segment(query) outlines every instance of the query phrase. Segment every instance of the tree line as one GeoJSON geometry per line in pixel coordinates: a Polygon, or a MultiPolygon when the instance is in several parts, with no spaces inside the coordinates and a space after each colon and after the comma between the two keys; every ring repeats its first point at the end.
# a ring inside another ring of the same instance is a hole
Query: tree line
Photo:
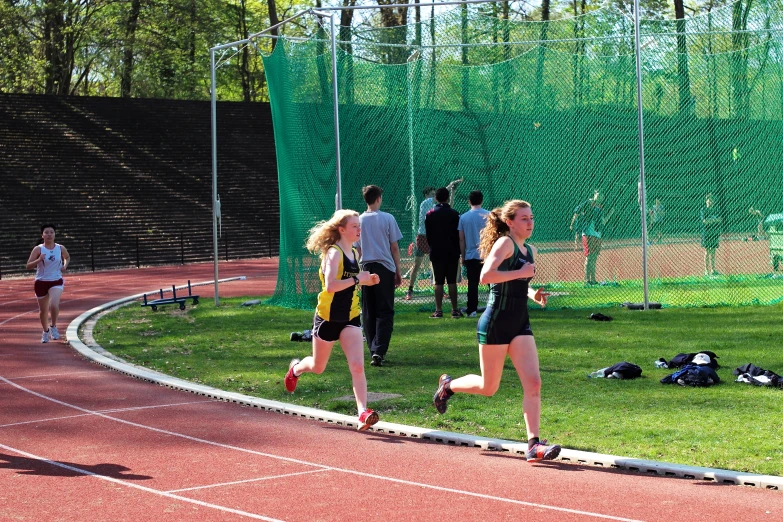
{"type": "MultiPolygon", "coordinates": [[[[160,0],[0,0],[0,93],[187,99],[208,99],[210,94],[209,48],[217,44],[241,40],[306,8],[321,7],[322,0],[160,0]]],[[[422,24],[416,24],[413,36],[403,27],[437,14],[434,6],[387,7],[370,11],[340,10],[340,40],[350,43],[354,29],[363,27],[383,27],[377,34],[379,43],[435,43],[438,37],[431,24],[429,35],[422,35],[422,24]]],[[[272,52],[276,39],[259,38],[254,46],[243,46],[228,50],[229,62],[218,70],[219,98],[223,100],[263,101],[269,98],[260,53],[272,52]]],[[[709,11],[727,3],[721,0],[641,0],[641,11],[645,18],[678,20],[679,79],[681,108],[686,111],[690,102],[685,33],[685,16],[709,11]]],[[[583,15],[604,5],[600,0],[495,1],[480,7],[482,14],[508,20],[549,20],[583,15]]],[[[321,30],[303,18],[282,28],[283,35],[306,36],[321,30]]],[[[388,46],[377,55],[380,63],[403,63],[408,56],[407,50],[388,46]]],[[[735,28],[741,30],[754,0],[737,0],[733,2],[736,18],[735,28]]],[[[632,12],[633,0],[609,0],[625,12],[632,12]]],[[[372,0],[337,0],[341,6],[372,4],[372,0]]],[[[541,40],[547,40],[547,24],[541,24],[541,40]]],[[[393,4],[394,0],[374,0],[380,6],[393,4]]],[[[737,61],[737,77],[742,79],[742,61],[737,61]]],[[[744,34],[737,33],[737,48],[742,47],[744,34]]],[[[742,96],[744,86],[739,84],[733,90],[742,96]]],[[[341,45],[344,51],[351,53],[349,43],[341,45]]]]}

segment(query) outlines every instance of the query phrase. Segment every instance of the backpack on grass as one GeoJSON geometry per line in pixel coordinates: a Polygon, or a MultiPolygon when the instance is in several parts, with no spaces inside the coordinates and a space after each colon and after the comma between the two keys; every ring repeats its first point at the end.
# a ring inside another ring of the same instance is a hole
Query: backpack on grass
{"type": "Polygon", "coordinates": [[[720,379],[714,369],[705,364],[688,364],[681,369],[659,380],[663,384],[677,384],[682,386],[703,387],[707,387],[720,382],[720,379]]]}

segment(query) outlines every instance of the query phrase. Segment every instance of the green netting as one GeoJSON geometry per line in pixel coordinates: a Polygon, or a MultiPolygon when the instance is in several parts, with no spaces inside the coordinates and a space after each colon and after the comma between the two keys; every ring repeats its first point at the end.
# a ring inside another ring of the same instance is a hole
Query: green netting
{"type": "MultiPolygon", "coordinates": [[[[536,282],[555,292],[550,307],[590,307],[643,301],[643,227],[638,184],[640,169],[633,21],[629,16],[607,7],[578,17],[547,22],[512,22],[495,17],[487,7],[455,9],[416,25],[354,32],[339,44],[338,71],[343,207],[364,211],[360,187],[375,183],[384,189],[383,210],[394,214],[402,230],[403,274],[413,265],[407,247],[414,241],[422,188],[464,178],[453,203],[460,212],[468,210],[467,195],[473,189],[483,190],[486,209],[498,206],[511,197],[531,201],[537,225],[531,242],[539,248],[536,282]],[[596,264],[597,286],[586,282],[580,233],[569,228],[576,207],[597,189],[605,193],[604,216],[614,210],[604,229],[602,250],[596,264]]],[[[783,226],[773,215],[783,213],[783,67],[783,19],[780,1],[729,5],[684,21],[643,20],[640,31],[648,239],[647,258],[650,299],[666,306],[730,305],[779,302],[783,297],[783,277],[777,271],[782,249],[783,226]],[[718,248],[703,248],[704,234],[717,236],[718,248]],[[713,206],[703,212],[707,193],[712,193],[713,206]],[[705,225],[702,218],[718,217],[705,225]]],[[[336,186],[331,60],[328,34],[304,41],[280,40],[273,54],[264,58],[273,111],[280,189],[281,227],[279,276],[274,302],[286,306],[309,307],[318,288],[317,259],[303,249],[308,228],[334,211],[336,186]]],[[[414,301],[401,300],[408,281],[400,288],[398,303],[418,308],[433,307],[429,273],[425,268],[417,282],[414,301]]]]}

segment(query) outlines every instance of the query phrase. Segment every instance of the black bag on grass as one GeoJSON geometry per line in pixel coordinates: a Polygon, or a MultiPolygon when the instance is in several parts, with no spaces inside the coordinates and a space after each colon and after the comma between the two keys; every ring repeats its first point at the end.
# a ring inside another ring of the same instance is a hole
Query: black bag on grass
{"type": "Polygon", "coordinates": [[[736,382],[743,382],[759,386],[767,386],[783,388],[783,377],[771,371],[756,366],[750,363],[734,369],[733,374],[739,376],[736,382]]]}
{"type": "Polygon", "coordinates": [[[605,377],[610,377],[622,379],[633,379],[641,376],[642,372],[642,368],[635,364],[627,362],[619,362],[609,367],[604,370],[605,377]]]}
{"type": "Polygon", "coordinates": [[[714,352],[708,351],[701,351],[703,352],[691,353],[680,353],[667,362],[667,368],[681,368],[692,363],[695,356],[699,353],[705,354],[710,357],[709,367],[715,369],[719,368],[719,365],[717,361],[718,356],[714,352]]]}

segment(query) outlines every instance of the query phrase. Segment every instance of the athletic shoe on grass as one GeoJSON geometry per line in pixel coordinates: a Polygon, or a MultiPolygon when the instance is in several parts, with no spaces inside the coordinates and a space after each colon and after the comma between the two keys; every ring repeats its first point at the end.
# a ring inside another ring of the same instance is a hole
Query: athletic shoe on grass
{"type": "Polygon", "coordinates": [[[383,366],[383,357],[377,354],[373,354],[371,360],[370,365],[372,366],[379,367],[383,366]]]}
{"type": "Polygon", "coordinates": [[[558,445],[547,445],[547,440],[545,439],[537,443],[526,452],[526,459],[528,462],[532,462],[540,460],[552,460],[558,457],[562,447],[558,445]]]}
{"type": "Polygon", "coordinates": [[[441,414],[445,413],[447,409],[447,402],[450,396],[446,389],[446,385],[451,382],[452,378],[448,374],[444,374],[439,377],[438,387],[433,399],[433,403],[437,411],[441,414]]]}
{"type": "Polygon", "coordinates": [[[436,311],[429,317],[434,319],[443,318],[443,314],[442,311],[436,311]]]}
{"type": "Polygon", "coordinates": [[[370,409],[366,409],[359,417],[359,422],[358,431],[364,431],[368,429],[379,421],[379,417],[378,413],[370,409]]]}
{"type": "Polygon", "coordinates": [[[461,311],[457,310],[453,310],[451,313],[451,317],[454,319],[462,318],[465,316],[464,315],[461,311]]]}
{"type": "Polygon", "coordinates": [[[60,338],[59,332],[56,326],[50,326],[50,336],[52,340],[59,340],[60,338]]]}
{"type": "Polygon", "coordinates": [[[42,335],[41,342],[42,343],[48,343],[50,339],[50,332],[48,331],[44,331],[42,335]]]}
{"type": "Polygon", "coordinates": [[[406,293],[405,297],[406,298],[404,299],[409,301],[413,299],[413,291],[409,289],[406,293]]]}
{"type": "Polygon", "coordinates": [[[295,375],[293,370],[296,364],[300,362],[300,359],[295,358],[290,362],[289,369],[285,376],[284,381],[285,386],[287,391],[291,393],[295,391],[299,377],[295,375]]]}

